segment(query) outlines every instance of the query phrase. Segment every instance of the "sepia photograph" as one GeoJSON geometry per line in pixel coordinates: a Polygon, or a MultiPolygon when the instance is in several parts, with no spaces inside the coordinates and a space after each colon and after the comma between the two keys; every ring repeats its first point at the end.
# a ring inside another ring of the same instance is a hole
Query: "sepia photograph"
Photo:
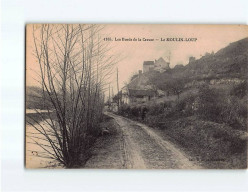
{"type": "Polygon", "coordinates": [[[247,130],[248,92],[247,84],[248,74],[248,25],[229,25],[131,24],[27,24],[25,30],[25,63],[25,168],[30,169],[189,169],[247,169],[247,146],[248,134],[247,130]]]}

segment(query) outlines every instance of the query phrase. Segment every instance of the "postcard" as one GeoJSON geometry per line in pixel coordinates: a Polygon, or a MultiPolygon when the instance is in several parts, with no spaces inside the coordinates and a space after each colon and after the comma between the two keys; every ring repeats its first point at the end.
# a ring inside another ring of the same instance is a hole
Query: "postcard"
{"type": "Polygon", "coordinates": [[[25,137],[25,168],[65,169],[69,168],[92,169],[247,169],[247,121],[248,99],[247,77],[248,69],[248,27],[244,25],[186,25],[146,24],[26,24],[26,75],[25,104],[26,108],[25,117],[26,128],[25,137]]]}

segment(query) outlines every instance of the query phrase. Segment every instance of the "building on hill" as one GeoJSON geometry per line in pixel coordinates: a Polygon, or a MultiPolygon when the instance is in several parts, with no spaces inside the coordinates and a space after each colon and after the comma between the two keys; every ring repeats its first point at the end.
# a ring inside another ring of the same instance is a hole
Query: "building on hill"
{"type": "Polygon", "coordinates": [[[155,61],[144,61],[143,66],[143,71],[144,73],[148,72],[152,70],[157,70],[155,71],[163,72],[169,69],[170,69],[169,64],[169,62],[166,62],[161,56],[157,61],[155,58],[155,61]]]}
{"type": "Polygon", "coordinates": [[[151,100],[157,96],[157,94],[156,90],[148,89],[149,90],[137,89],[128,89],[129,104],[130,103],[144,103],[151,100]]]}
{"type": "Polygon", "coordinates": [[[155,66],[154,70],[161,71],[159,72],[170,69],[169,64],[169,62],[167,62],[161,57],[157,60],[155,60],[154,66],[155,66]]]}
{"type": "Polygon", "coordinates": [[[127,88],[136,89],[146,89],[148,85],[148,81],[149,81],[148,75],[144,74],[143,75],[141,70],[140,70],[136,77],[130,81],[128,85],[127,84],[127,88]]]}
{"type": "Polygon", "coordinates": [[[154,61],[144,61],[143,64],[143,72],[145,73],[150,71],[154,69],[154,61]]]}
{"type": "Polygon", "coordinates": [[[124,104],[143,103],[144,103],[149,101],[159,96],[159,94],[157,90],[151,89],[132,89],[127,87],[123,87],[119,93],[113,97],[113,103],[118,103],[118,99],[119,100],[119,103],[124,104]]]}
{"type": "MultiPolygon", "coordinates": [[[[121,103],[129,104],[138,103],[144,103],[149,101],[159,96],[159,95],[158,91],[154,88],[154,86],[149,83],[149,75],[145,74],[142,74],[142,72],[140,69],[138,73],[125,87],[122,88],[120,92],[121,96],[121,103]]],[[[144,61],[145,66],[152,68],[154,67],[154,61],[146,61],[146,64],[144,61]]],[[[148,72],[150,71],[148,68],[148,72]]]]}
{"type": "Polygon", "coordinates": [[[149,101],[155,97],[159,96],[158,95],[157,91],[155,90],[153,86],[149,84],[149,78],[144,74],[140,71],[137,77],[131,81],[131,82],[121,89],[121,97],[122,103],[130,104],[135,103],[143,103],[149,101]]]}

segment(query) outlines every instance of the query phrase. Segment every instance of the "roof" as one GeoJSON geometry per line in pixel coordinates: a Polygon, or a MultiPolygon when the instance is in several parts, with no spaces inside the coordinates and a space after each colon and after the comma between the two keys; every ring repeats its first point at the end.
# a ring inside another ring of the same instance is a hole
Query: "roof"
{"type": "Polygon", "coordinates": [[[134,89],[129,89],[129,95],[132,96],[152,96],[156,95],[156,91],[152,90],[148,90],[134,89]]]}
{"type": "Polygon", "coordinates": [[[145,61],[144,60],[143,65],[154,65],[154,61],[145,61]]]}
{"type": "Polygon", "coordinates": [[[165,62],[165,60],[161,57],[156,61],[161,61],[165,62]]]}
{"type": "Polygon", "coordinates": [[[147,85],[149,80],[147,76],[144,74],[142,74],[140,75],[131,81],[130,82],[127,86],[130,90],[130,88],[133,89],[143,89],[145,85],[146,86],[147,85]]]}

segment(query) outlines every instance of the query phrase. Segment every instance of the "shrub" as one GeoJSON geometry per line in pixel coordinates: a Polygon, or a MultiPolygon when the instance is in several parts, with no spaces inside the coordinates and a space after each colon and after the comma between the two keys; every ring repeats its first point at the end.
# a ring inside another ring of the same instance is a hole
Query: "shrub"
{"type": "Polygon", "coordinates": [[[177,103],[174,108],[175,112],[179,112],[181,115],[188,116],[192,115],[194,111],[194,103],[197,98],[195,95],[190,95],[192,94],[188,95],[182,99],[178,101],[177,102],[177,103]]]}
{"type": "Polygon", "coordinates": [[[216,89],[211,89],[207,86],[204,87],[199,89],[199,107],[197,111],[197,113],[200,117],[200,118],[213,121],[216,121],[218,117],[221,113],[220,102],[222,101],[221,97],[219,93],[216,89]]]}
{"type": "Polygon", "coordinates": [[[243,98],[246,94],[247,96],[248,91],[247,84],[246,80],[245,82],[243,82],[235,86],[231,89],[230,94],[236,96],[240,98],[243,98]]]}
{"type": "Polygon", "coordinates": [[[120,106],[119,113],[120,114],[126,116],[130,114],[131,109],[129,105],[127,104],[123,104],[120,106]]]}
{"type": "Polygon", "coordinates": [[[221,112],[218,118],[219,120],[219,122],[225,123],[229,125],[234,128],[239,128],[244,129],[246,128],[247,110],[247,105],[244,105],[240,100],[240,99],[234,96],[230,96],[225,99],[225,101],[221,102],[220,101],[221,108],[221,112]]]}
{"type": "Polygon", "coordinates": [[[205,87],[199,90],[199,108],[197,111],[198,116],[203,119],[213,121],[219,123],[224,123],[234,128],[239,128],[244,129],[246,128],[247,110],[247,105],[246,105],[236,96],[231,96],[223,93],[219,90],[215,89],[211,89],[207,87],[205,87]]]}
{"type": "Polygon", "coordinates": [[[133,106],[135,107],[131,107],[130,110],[132,116],[135,117],[139,117],[140,115],[140,107],[133,106]]]}
{"type": "Polygon", "coordinates": [[[152,116],[156,115],[163,114],[164,110],[164,104],[162,103],[158,104],[154,104],[150,106],[149,105],[149,110],[148,114],[150,115],[154,115],[152,116]]]}

